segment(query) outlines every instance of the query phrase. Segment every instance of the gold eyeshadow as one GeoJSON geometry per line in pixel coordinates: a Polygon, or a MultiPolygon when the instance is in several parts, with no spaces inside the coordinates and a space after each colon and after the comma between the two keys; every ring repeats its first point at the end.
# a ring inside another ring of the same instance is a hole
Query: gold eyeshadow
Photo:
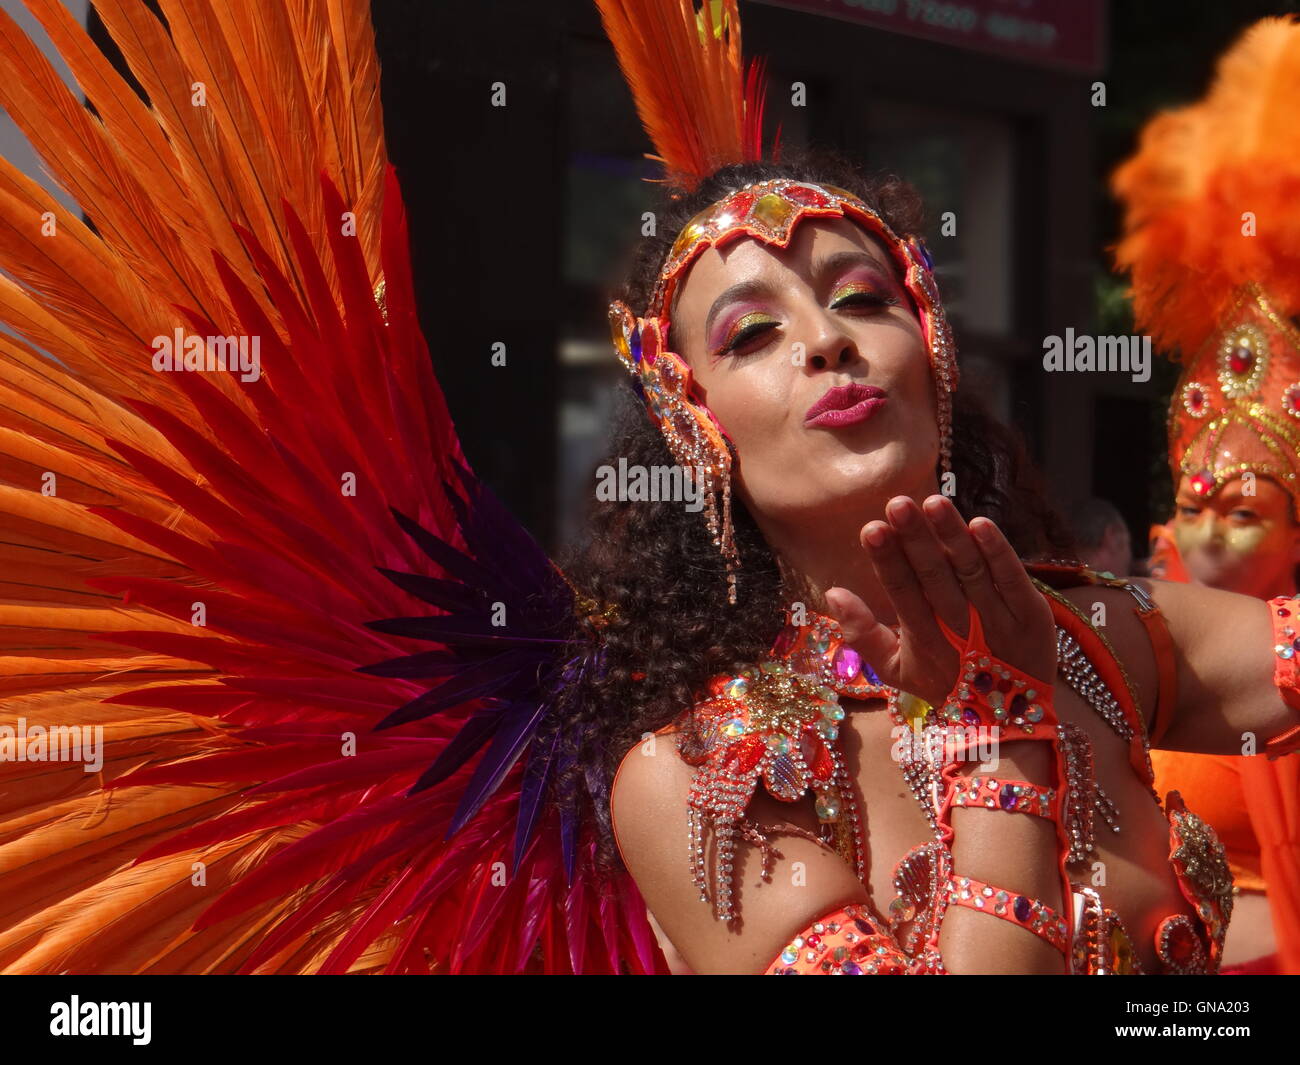
{"type": "Polygon", "coordinates": [[[846,297],[863,293],[867,293],[880,296],[882,300],[890,297],[889,291],[883,286],[876,282],[864,280],[848,281],[837,287],[832,294],[832,302],[837,302],[846,297]]]}
{"type": "Polygon", "coordinates": [[[720,355],[726,353],[739,335],[748,327],[757,324],[777,324],[777,319],[762,311],[750,311],[741,316],[731,325],[722,341],[715,350],[714,355],[720,355]]]}

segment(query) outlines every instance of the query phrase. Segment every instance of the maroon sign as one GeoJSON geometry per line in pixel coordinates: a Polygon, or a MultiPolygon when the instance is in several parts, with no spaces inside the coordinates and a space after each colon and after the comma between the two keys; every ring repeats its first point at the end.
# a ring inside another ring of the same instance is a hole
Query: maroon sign
{"type": "Polygon", "coordinates": [[[1105,0],[761,0],[766,3],[811,12],[1034,63],[1090,73],[1102,70],[1105,23],[1105,0]]]}

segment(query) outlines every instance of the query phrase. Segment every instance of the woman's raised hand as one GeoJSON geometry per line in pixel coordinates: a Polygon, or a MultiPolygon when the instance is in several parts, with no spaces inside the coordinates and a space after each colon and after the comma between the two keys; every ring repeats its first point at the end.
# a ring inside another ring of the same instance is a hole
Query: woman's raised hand
{"type": "Polygon", "coordinates": [[[826,590],[828,610],[838,620],[846,638],[887,685],[915,694],[934,705],[941,704],[956,684],[961,654],[942,633],[937,618],[963,638],[968,634],[970,606],[977,611],[991,655],[1049,685],[1054,680],[1057,662],[1054,619],[1048,602],[1034,586],[1017,555],[993,521],[978,517],[967,526],[950,500],[935,494],[920,505],[904,495],[891,499],[885,509],[886,521],[873,521],[864,526],[859,537],[898,621],[898,632],[881,623],[859,596],[841,587],[826,590]]]}

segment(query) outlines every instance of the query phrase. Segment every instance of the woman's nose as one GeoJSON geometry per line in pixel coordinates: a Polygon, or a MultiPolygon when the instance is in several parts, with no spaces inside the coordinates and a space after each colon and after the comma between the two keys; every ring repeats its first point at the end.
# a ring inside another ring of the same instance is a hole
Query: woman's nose
{"type": "Polygon", "coordinates": [[[809,360],[809,364],[819,371],[832,366],[838,368],[851,363],[856,357],[851,346],[847,345],[841,348],[833,360],[820,353],[812,355],[809,360]]]}
{"type": "Polygon", "coordinates": [[[834,315],[824,311],[813,316],[809,336],[807,365],[815,370],[840,369],[859,357],[857,346],[834,315]]]}

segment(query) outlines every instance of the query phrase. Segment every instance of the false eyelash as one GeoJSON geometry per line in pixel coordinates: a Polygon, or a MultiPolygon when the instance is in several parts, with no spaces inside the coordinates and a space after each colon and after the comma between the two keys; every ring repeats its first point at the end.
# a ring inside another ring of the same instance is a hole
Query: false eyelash
{"type": "Polygon", "coordinates": [[[745,327],[733,337],[729,343],[718,353],[720,356],[730,354],[749,340],[762,334],[766,330],[777,326],[781,323],[774,321],[768,321],[751,324],[745,327]]]}
{"type": "MultiPolygon", "coordinates": [[[[895,296],[872,291],[861,291],[844,296],[832,306],[851,305],[856,302],[864,306],[897,306],[900,300],[895,296]]],[[[727,345],[714,354],[720,358],[731,354],[748,341],[760,335],[764,330],[780,325],[775,321],[766,321],[753,324],[745,327],[732,338],[727,345]]]]}
{"type": "Polygon", "coordinates": [[[899,303],[898,297],[868,290],[849,294],[836,302],[833,306],[837,306],[854,301],[859,301],[867,305],[884,306],[893,306],[899,303]]]}

